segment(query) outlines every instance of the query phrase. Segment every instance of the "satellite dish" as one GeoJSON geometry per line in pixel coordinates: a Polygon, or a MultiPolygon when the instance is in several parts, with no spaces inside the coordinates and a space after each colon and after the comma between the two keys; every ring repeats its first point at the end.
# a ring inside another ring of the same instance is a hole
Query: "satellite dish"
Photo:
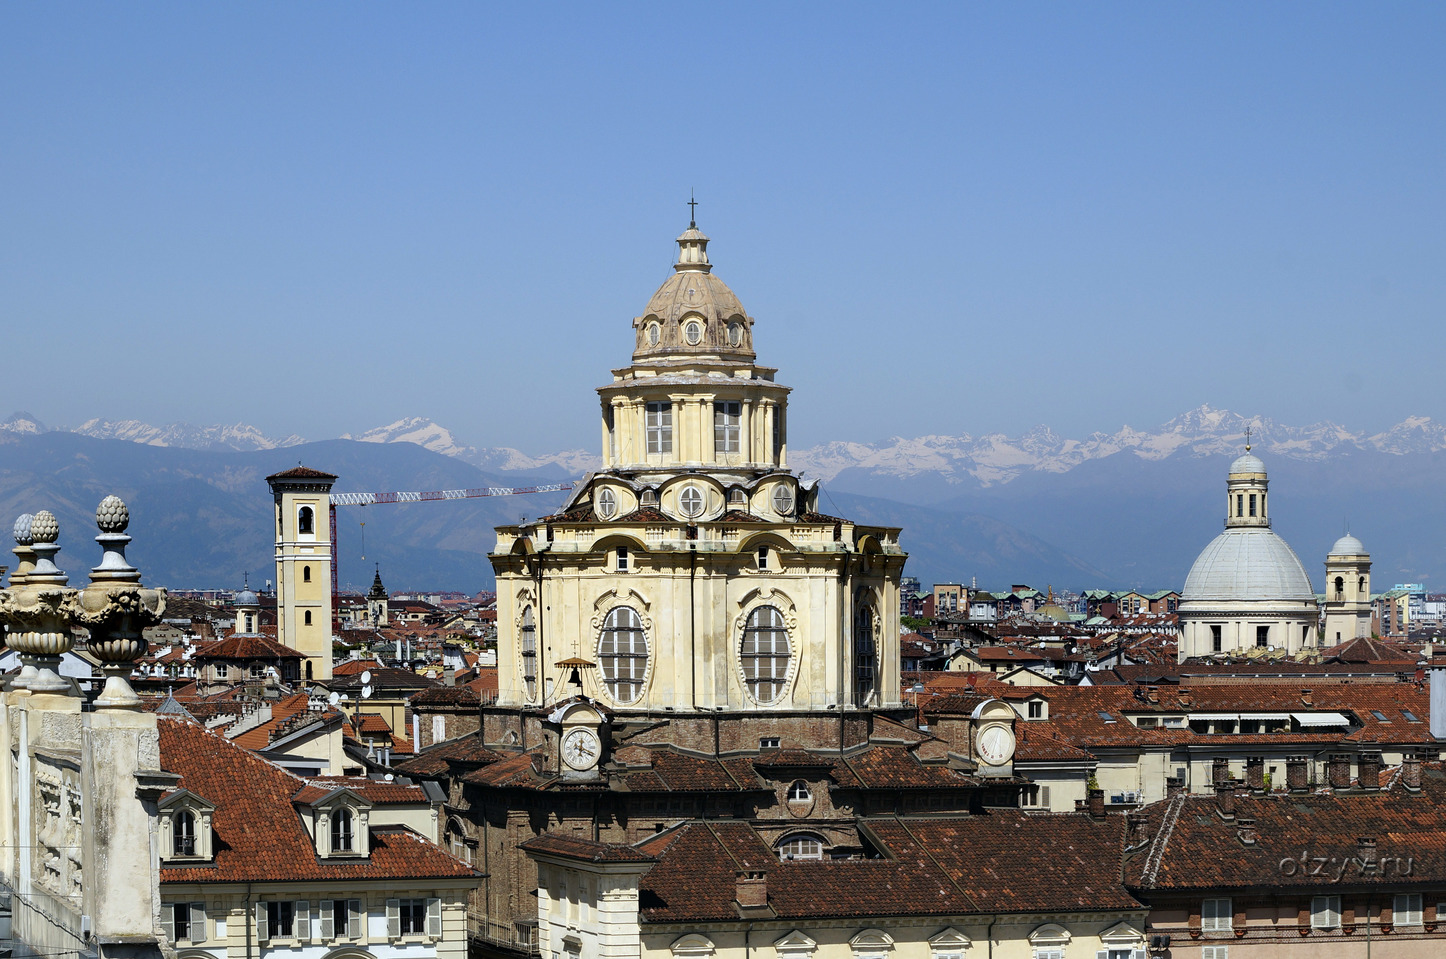
{"type": "Polygon", "coordinates": [[[341,697],[338,692],[332,691],[328,697],[328,701],[333,707],[340,701],[341,697]]]}
{"type": "Polygon", "coordinates": [[[362,687],[361,695],[363,699],[370,698],[373,692],[371,685],[366,685],[362,687]]]}
{"type": "Polygon", "coordinates": [[[367,685],[370,684],[372,678],[369,670],[364,670],[360,678],[363,685],[367,685]]]}

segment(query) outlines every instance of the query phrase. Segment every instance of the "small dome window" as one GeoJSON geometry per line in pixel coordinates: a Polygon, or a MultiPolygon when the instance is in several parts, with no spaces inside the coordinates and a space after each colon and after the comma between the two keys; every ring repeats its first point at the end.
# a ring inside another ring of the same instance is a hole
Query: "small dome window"
{"type": "Polygon", "coordinates": [[[612,489],[604,488],[599,491],[597,498],[597,512],[600,517],[606,520],[612,519],[617,511],[617,502],[616,495],[612,489]]]}
{"type": "Polygon", "coordinates": [[[741,321],[734,321],[729,325],[728,337],[730,344],[735,347],[740,347],[743,341],[744,327],[741,321]]]}
{"type": "Polygon", "coordinates": [[[682,490],[679,499],[680,508],[683,514],[690,518],[696,517],[702,513],[704,508],[704,497],[701,491],[697,486],[689,485],[682,490]]]}
{"type": "Polygon", "coordinates": [[[684,336],[687,344],[696,346],[702,341],[703,335],[703,327],[701,322],[697,318],[692,318],[687,321],[684,327],[684,336]]]}
{"type": "Polygon", "coordinates": [[[651,346],[658,346],[661,336],[661,328],[659,322],[653,321],[648,324],[646,330],[647,343],[651,346]]]}
{"type": "Polygon", "coordinates": [[[794,499],[792,489],[786,485],[780,485],[775,488],[772,499],[774,510],[780,515],[788,515],[792,513],[794,506],[794,499]]]}

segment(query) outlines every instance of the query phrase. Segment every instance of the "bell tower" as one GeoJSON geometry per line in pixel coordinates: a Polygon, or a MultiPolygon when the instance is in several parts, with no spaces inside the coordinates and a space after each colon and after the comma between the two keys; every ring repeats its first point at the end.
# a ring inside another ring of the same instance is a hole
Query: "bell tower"
{"type": "Polygon", "coordinates": [[[373,627],[380,627],[389,625],[389,596],[380,578],[378,565],[373,583],[367,595],[368,624],[373,627]]]}
{"type": "Polygon", "coordinates": [[[1268,477],[1264,463],[1250,452],[1250,446],[1247,442],[1246,453],[1232,462],[1227,483],[1227,509],[1225,525],[1227,529],[1257,527],[1270,528],[1267,507],[1268,477]]]}
{"type": "Polygon", "coordinates": [[[306,655],[304,678],[319,681],[332,678],[332,640],[333,588],[331,577],[333,538],[330,522],[329,492],[337,476],[307,467],[301,466],[266,477],[274,496],[275,514],[278,641],[306,655]]]}
{"type": "Polygon", "coordinates": [[[1370,587],[1371,559],[1362,542],[1348,533],[1336,541],[1326,557],[1326,576],[1324,644],[1329,646],[1370,635],[1371,614],[1370,587]]]}

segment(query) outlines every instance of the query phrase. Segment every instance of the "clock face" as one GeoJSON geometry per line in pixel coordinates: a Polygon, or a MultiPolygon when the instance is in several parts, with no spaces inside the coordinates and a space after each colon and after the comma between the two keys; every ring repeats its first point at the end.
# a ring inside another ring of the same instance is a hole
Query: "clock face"
{"type": "Polygon", "coordinates": [[[561,755],[564,762],[570,767],[576,770],[585,770],[593,768],[599,760],[601,752],[600,742],[596,734],[591,729],[581,728],[574,728],[564,735],[561,744],[561,755]]]}
{"type": "Polygon", "coordinates": [[[976,743],[978,755],[985,763],[996,766],[1003,765],[1011,759],[1015,749],[1015,737],[1008,727],[1000,725],[991,725],[983,730],[978,736],[976,743]]]}

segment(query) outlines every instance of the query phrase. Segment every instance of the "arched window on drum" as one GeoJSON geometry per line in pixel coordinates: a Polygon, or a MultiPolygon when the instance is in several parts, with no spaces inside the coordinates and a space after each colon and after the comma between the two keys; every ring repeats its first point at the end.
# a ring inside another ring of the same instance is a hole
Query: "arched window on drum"
{"type": "Polygon", "coordinates": [[[770,606],[762,606],[753,610],[747,618],[742,637],[740,654],[745,683],[750,696],[761,706],[775,703],[783,693],[787,681],[791,650],[786,624],[779,610],[770,606]]]}
{"type": "Polygon", "coordinates": [[[636,702],[641,695],[648,662],[648,646],[641,619],[636,611],[630,607],[623,606],[612,609],[605,619],[599,639],[598,654],[599,666],[608,695],[616,703],[624,705],[636,702]]]}

